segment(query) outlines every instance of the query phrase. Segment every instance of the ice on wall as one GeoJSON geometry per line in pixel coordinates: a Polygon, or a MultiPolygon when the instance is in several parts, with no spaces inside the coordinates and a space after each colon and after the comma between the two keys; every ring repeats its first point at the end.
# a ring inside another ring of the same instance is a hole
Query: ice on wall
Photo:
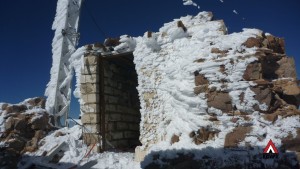
{"type": "MultiPolygon", "coordinates": [[[[148,144],[150,140],[166,140],[153,147],[160,148],[171,146],[169,141],[174,134],[180,135],[182,141],[172,145],[178,148],[182,148],[193,144],[187,133],[198,130],[202,126],[212,125],[206,118],[207,101],[203,93],[196,97],[193,90],[194,86],[194,77],[193,72],[198,71],[206,76],[213,86],[220,87],[218,81],[223,75],[217,73],[221,64],[229,65],[229,58],[235,58],[240,54],[236,54],[236,50],[241,50],[241,45],[248,37],[255,36],[260,32],[257,30],[246,30],[243,32],[230,35],[224,35],[226,29],[222,21],[208,21],[212,19],[212,14],[207,12],[200,12],[196,17],[190,16],[182,17],[164,25],[159,32],[155,33],[152,38],[140,37],[136,39],[137,45],[134,51],[134,60],[138,74],[138,78],[139,84],[138,88],[142,102],[142,120],[141,125],[149,123],[153,124],[152,130],[141,130],[142,144],[148,144]],[[210,52],[212,48],[219,48],[222,50],[232,48],[228,59],[217,61],[217,56],[210,52]],[[155,99],[151,100],[151,108],[147,107],[147,103],[143,102],[143,93],[153,93],[155,99]],[[188,28],[186,32],[176,25],[178,20],[182,21],[184,26],[188,28]],[[193,62],[200,58],[208,60],[202,64],[193,62]],[[160,50],[157,48],[152,47],[160,45],[160,50]],[[210,45],[213,41],[214,45],[210,45]]],[[[235,84],[235,82],[242,78],[242,74],[237,71],[228,72],[228,79],[232,81],[231,89],[246,88],[251,84],[235,84]]],[[[248,63],[252,62],[255,58],[250,58],[239,65],[235,65],[237,70],[243,71],[248,63]]],[[[223,146],[223,142],[221,138],[213,143],[212,142],[206,143],[211,146],[215,147],[223,146]]],[[[222,132],[227,133],[232,129],[231,127],[223,128],[218,127],[222,132]]],[[[254,52],[254,49],[244,49],[249,53],[254,52]]],[[[210,109],[210,111],[219,112],[214,110],[210,109]]]]}
{"type": "MultiPolygon", "coordinates": [[[[248,112],[254,116],[260,113],[253,110],[253,105],[257,104],[262,111],[268,108],[265,104],[261,104],[254,98],[255,94],[249,87],[256,85],[249,81],[243,81],[243,75],[248,64],[257,60],[255,56],[256,48],[248,48],[242,45],[249,37],[262,37],[262,31],[255,29],[243,29],[243,31],[238,33],[226,34],[227,30],[222,20],[211,22],[212,14],[208,12],[200,12],[198,15],[182,17],[171,22],[164,24],[159,30],[159,32],[152,32],[151,38],[146,35],[135,38],[136,42],[136,46],[134,50],[134,61],[138,75],[138,89],[141,102],[141,124],[140,138],[143,145],[141,148],[150,151],[157,151],[171,149],[200,149],[209,146],[215,148],[223,148],[226,135],[236,127],[236,124],[230,121],[232,117],[215,108],[208,108],[205,93],[194,95],[194,72],[197,71],[206,77],[209,82],[209,88],[215,88],[220,91],[228,91],[233,105],[236,105],[238,110],[248,112]],[[202,127],[208,127],[220,131],[218,135],[214,140],[209,140],[197,146],[189,135],[192,131],[196,131],[202,127]],[[209,114],[215,114],[222,123],[218,125],[208,120],[209,114]],[[221,57],[217,54],[210,51],[214,48],[228,51],[227,55],[221,57]],[[171,139],[173,135],[179,136],[179,141],[171,145],[171,139]],[[219,72],[220,65],[224,65],[226,69],[226,75],[219,72]],[[243,102],[240,102],[239,96],[242,91],[245,92],[245,98],[243,102]],[[183,23],[187,30],[177,26],[179,19],[183,23]],[[223,86],[220,82],[221,79],[226,79],[228,86],[223,86]],[[205,60],[202,62],[194,62],[200,59],[205,60]]],[[[288,125],[293,119],[284,119],[279,126],[284,126],[288,128],[286,131],[272,130],[270,136],[259,143],[259,145],[263,145],[272,137],[278,135],[284,136],[288,134],[296,125],[288,125]]],[[[264,126],[260,125],[261,119],[257,119],[249,123],[257,124],[255,131],[263,130],[264,126]]],[[[253,144],[259,140],[252,140],[253,144]]],[[[277,139],[275,143],[280,143],[277,139]]]]}
{"type": "MultiPolygon", "coordinates": [[[[78,99],[80,104],[84,104],[82,98],[81,100],[80,87],[80,82],[81,70],[83,69],[84,65],[84,54],[86,50],[86,49],[84,46],[79,48],[71,55],[70,60],[70,69],[74,70],[75,72],[76,81],[75,88],[73,93],[75,97],[76,98],[78,99]]],[[[69,76],[73,76],[73,71],[69,74],[72,74],[69,76]]]]}
{"type": "MultiPolygon", "coordinates": [[[[111,152],[98,153],[92,152],[88,155],[87,155],[91,147],[86,146],[81,138],[82,136],[82,130],[83,130],[81,126],[76,125],[71,128],[62,128],[53,132],[42,139],[43,144],[39,148],[36,152],[27,152],[23,157],[19,163],[17,168],[28,168],[32,163],[37,164],[41,164],[46,167],[51,168],[57,168],[58,165],[54,163],[48,162],[42,154],[45,152],[50,152],[58,146],[63,144],[62,148],[64,151],[62,158],[59,161],[59,168],[74,168],[75,164],[77,167],[81,167],[85,164],[90,161],[94,161],[96,164],[92,167],[97,169],[118,168],[123,168],[140,169],[140,164],[134,161],[134,154],[129,152],[125,153],[111,152]],[[61,133],[62,134],[56,137],[57,133],[61,133]]],[[[0,147],[5,145],[1,142],[0,143],[0,147]]]]}

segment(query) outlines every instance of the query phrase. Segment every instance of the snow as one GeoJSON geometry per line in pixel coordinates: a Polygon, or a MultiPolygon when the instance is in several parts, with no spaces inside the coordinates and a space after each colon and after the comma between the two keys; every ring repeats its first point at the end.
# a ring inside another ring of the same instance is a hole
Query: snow
{"type": "Polygon", "coordinates": [[[233,13],[237,14],[239,13],[235,10],[233,10],[233,13]]]}
{"type": "Polygon", "coordinates": [[[40,148],[36,152],[30,153],[26,153],[23,157],[21,161],[18,165],[19,168],[25,168],[32,163],[38,164],[42,164],[49,167],[56,167],[58,166],[52,163],[47,163],[46,157],[42,157],[43,152],[49,152],[62,143],[67,143],[61,148],[64,150],[63,155],[59,162],[60,163],[59,168],[62,169],[66,169],[71,167],[75,165],[81,166],[91,161],[97,161],[93,168],[105,169],[124,168],[140,169],[140,164],[134,161],[134,154],[132,153],[113,152],[97,153],[91,152],[86,158],[86,154],[91,149],[85,145],[81,139],[82,135],[82,126],[76,125],[71,128],[63,128],[55,131],[48,135],[39,142],[40,148]],[[59,132],[66,134],[58,137],[54,136],[59,132]],[[27,161],[26,165],[21,165],[25,163],[27,161]]]}
{"type": "Polygon", "coordinates": [[[50,80],[45,91],[45,96],[47,96],[46,108],[48,112],[52,113],[53,111],[53,107],[55,103],[55,100],[57,96],[55,96],[56,93],[57,83],[61,77],[59,77],[58,71],[60,70],[61,64],[61,55],[62,50],[63,36],[61,32],[62,29],[65,29],[65,24],[67,17],[67,12],[68,0],[61,0],[57,2],[56,16],[55,18],[52,26],[52,30],[55,30],[55,34],[52,43],[52,54],[53,52],[52,61],[52,66],[50,72],[50,80]]]}
{"type": "MultiPolygon", "coordinates": [[[[247,65],[257,60],[255,56],[256,48],[247,48],[242,45],[249,37],[262,37],[262,31],[257,29],[243,29],[243,31],[238,33],[226,34],[227,30],[222,21],[211,21],[213,15],[208,12],[201,12],[196,16],[185,16],[163,25],[158,32],[152,32],[152,37],[148,38],[146,33],[142,36],[135,38],[134,61],[138,75],[138,87],[141,103],[141,141],[143,146],[140,148],[150,152],[161,152],[169,150],[176,150],[191,149],[200,150],[212,148],[223,148],[226,135],[239,125],[245,126],[250,125],[256,128],[245,138],[254,146],[265,146],[267,141],[271,138],[278,137],[275,141],[277,145],[281,144],[281,139],[291,132],[295,132],[293,129],[299,125],[298,119],[286,118],[279,124],[273,124],[268,123],[268,128],[262,125],[263,121],[259,119],[251,121],[239,120],[235,123],[231,122],[232,117],[213,107],[208,108],[207,103],[207,99],[204,93],[195,96],[193,89],[195,87],[194,80],[194,72],[197,71],[205,76],[209,82],[209,88],[215,87],[220,91],[228,91],[232,101],[232,106],[236,106],[237,110],[244,112],[255,117],[261,117],[258,112],[253,111],[253,107],[256,103],[262,111],[269,109],[265,103],[259,103],[255,98],[255,94],[250,88],[256,85],[252,82],[243,80],[243,75],[247,65]],[[201,127],[208,127],[214,130],[220,131],[217,137],[199,145],[195,145],[189,135],[190,131],[196,131],[201,127]],[[258,141],[253,135],[267,130],[269,137],[258,141]],[[215,114],[221,123],[218,125],[212,122],[208,121],[208,114],[215,114]],[[210,52],[212,48],[216,48],[229,51],[224,55],[210,52]],[[179,141],[171,145],[171,139],[173,135],[179,136],[179,141]],[[154,96],[146,103],[144,97],[146,93],[150,93],[154,96]],[[188,30],[186,31],[176,25],[179,19],[188,30]],[[287,129],[285,131],[273,130],[273,127],[279,125],[287,129]],[[225,74],[219,71],[221,65],[225,65],[225,74]],[[244,92],[244,100],[240,101],[239,95],[244,92]],[[225,86],[220,82],[223,78],[228,82],[225,86]],[[194,60],[203,59],[204,61],[199,63],[194,60]]],[[[225,159],[232,156],[216,153],[214,156],[225,159]]],[[[253,153],[259,153],[260,149],[255,149],[253,153]]],[[[166,157],[175,155],[166,153],[166,157]]],[[[204,155],[199,153],[199,157],[204,155]]]]}
{"type": "Polygon", "coordinates": [[[0,142],[0,148],[5,147],[7,146],[5,142],[0,142]]]}
{"type": "Polygon", "coordinates": [[[5,121],[4,117],[6,116],[6,112],[0,111],[0,136],[3,134],[1,133],[5,131],[5,126],[4,125],[5,121]]]}
{"type": "MultiPolygon", "coordinates": [[[[249,49],[240,45],[250,37],[260,36],[261,31],[254,29],[245,29],[240,33],[234,33],[229,35],[223,34],[227,31],[224,23],[220,21],[210,21],[212,18],[212,14],[207,12],[202,12],[194,17],[190,16],[182,17],[164,25],[158,32],[152,34],[152,39],[145,36],[136,38],[136,47],[134,51],[134,60],[138,74],[138,90],[140,94],[142,120],[141,124],[148,122],[155,124],[152,130],[148,131],[142,130],[141,135],[143,145],[147,147],[150,140],[163,140],[151,147],[149,151],[173,148],[179,149],[184,148],[199,148],[208,146],[217,147],[223,147],[223,138],[219,137],[213,142],[208,142],[198,146],[194,144],[188,135],[191,131],[196,131],[201,127],[212,126],[221,131],[220,135],[225,135],[233,129],[234,125],[229,123],[220,126],[216,126],[207,120],[207,114],[215,114],[225,121],[230,119],[216,108],[210,108],[207,113],[207,102],[204,95],[195,96],[193,91],[194,85],[194,77],[193,72],[198,71],[206,77],[210,83],[210,87],[217,87],[217,89],[231,91],[231,96],[234,100],[238,100],[239,90],[244,91],[252,85],[248,82],[242,80],[243,73],[248,64],[256,60],[257,58],[248,56],[255,53],[255,48],[249,49]],[[149,92],[156,93],[151,102],[151,109],[147,108],[143,101],[142,94],[149,92]],[[211,48],[217,48],[221,50],[228,50],[228,55],[223,57],[218,56],[218,54],[211,53],[211,48]],[[180,141],[172,146],[169,141],[174,134],[180,135],[180,141]],[[185,33],[182,28],[177,27],[177,20],[181,20],[187,29],[185,33]],[[225,65],[227,75],[222,74],[219,70],[220,65],[225,65]],[[228,87],[223,87],[219,80],[225,78],[228,82],[228,87]],[[202,63],[193,62],[201,57],[206,61],[202,63]],[[234,64],[229,62],[234,59],[234,64]],[[243,59],[238,59],[239,55],[243,59]],[[246,51],[242,53],[239,51],[246,51]]],[[[244,103],[240,107],[249,106],[256,103],[249,90],[249,103],[244,103]]]]}
{"type": "Polygon", "coordinates": [[[50,80],[45,91],[45,96],[47,96],[46,107],[47,112],[51,114],[55,115],[55,122],[58,126],[57,117],[68,113],[70,103],[71,95],[71,85],[73,74],[73,67],[76,62],[71,63],[73,60],[69,57],[75,52],[77,45],[78,41],[77,33],[79,18],[80,11],[79,11],[81,4],[81,0],[75,0],[70,3],[72,1],[66,0],[59,0],[57,3],[56,15],[51,29],[55,31],[54,36],[52,43],[52,66],[50,72],[50,80]]]}
{"type": "MultiPolygon", "coordinates": [[[[249,37],[262,37],[262,31],[255,29],[243,29],[242,32],[227,34],[227,29],[223,21],[211,21],[213,16],[208,12],[201,12],[197,15],[181,17],[163,25],[158,32],[152,32],[152,37],[147,37],[147,33],[138,37],[132,37],[125,35],[120,37],[121,44],[115,47],[113,53],[133,52],[138,78],[138,89],[141,105],[140,137],[142,144],[141,149],[149,152],[159,152],[169,150],[183,151],[187,149],[203,150],[201,154],[195,153],[197,159],[208,153],[218,158],[225,159],[231,157],[218,152],[212,152],[211,149],[223,148],[226,135],[238,125],[252,124],[253,130],[240,145],[242,146],[247,144],[264,147],[271,138],[276,145],[281,145],[281,139],[291,133],[295,136],[295,128],[300,126],[299,117],[283,118],[273,124],[262,119],[259,112],[253,110],[252,106],[256,104],[263,110],[268,110],[266,104],[258,102],[255,98],[255,93],[249,88],[254,86],[253,82],[244,81],[243,74],[246,69],[247,65],[257,60],[255,56],[256,48],[247,48],[242,45],[249,37]],[[208,108],[205,92],[198,95],[194,94],[194,71],[204,75],[209,82],[209,88],[216,88],[216,90],[229,92],[232,102],[232,106],[236,106],[237,110],[253,115],[254,119],[249,122],[240,119],[236,124],[231,121],[232,117],[213,107],[208,108]],[[192,131],[196,131],[202,127],[208,127],[213,130],[219,131],[218,137],[199,145],[194,144],[189,135],[192,131]],[[210,114],[216,115],[220,123],[216,124],[208,120],[210,114]],[[213,48],[229,51],[225,54],[211,53],[213,48]],[[179,136],[179,143],[170,144],[173,135],[179,136]],[[179,19],[183,23],[187,30],[177,26],[179,19]],[[262,136],[268,132],[267,138],[258,140],[256,135],[262,136]],[[221,65],[225,65],[225,72],[221,74],[219,70],[221,65]],[[239,100],[240,94],[244,92],[244,101],[239,100]],[[152,96],[146,103],[145,99],[147,94],[152,96]],[[228,85],[223,85],[221,80],[226,80],[228,85]],[[202,58],[205,62],[194,62],[202,58]]],[[[29,161],[42,162],[43,158],[34,158],[34,156],[40,156],[44,151],[48,151],[63,142],[67,143],[63,157],[60,162],[82,165],[90,160],[97,160],[96,168],[140,168],[139,163],[134,162],[132,153],[105,152],[101,154],[93,153],[87,158],[83,157],[89,148],[79,139],[81,134],[81,127],[76,125],[70,129],[65,128],[58,130],[67,134],[59,137],[54,136],[57,131],[49,135],[42,141],[44,143],[38,151],[28,155],[29,161]]],[[[85,47],[81,47],[70,56],[70,70],[74,69],[76,74],[76,88],[73,94],[80,99],[80,75],[85,51],[85,47]]],[[[52,76],[58,75],[54,67],[47,90],[48,96],[48,105],[52,105],[53,98],[48,94],[54,91],[52,83],[52,76]]],[[[63,82],[63,87],[71,81],[74,72],[70,71],[63,82]]],[[[183,0],[184,5],[198,5],[190,0],[183,0]]],[[[161,153],[162,156],[175,157],[172,153],[161,153]]],[[[53,58],[53,65],[58,63],[57,58],[53,58]]],[[[152,159],[146,159],[145,164],[150,163],[152,159]]],[[[54,25],[58,26],[60,21],[55,21],[54,25]]],[[[238,14],[237,10],[233,10],[234,14],[238,14]]],[[[0,114],[0,126],[2,116],[0,114]]],[[[84,103],[80,100],[80,105],[84,103]]]]}
{"type": "Polygon", "coordinates": [[[191,0],[183,0],[183,5],[191,5],[197,7],[199,10],[200,8],[200,6],[196,3],[191,0]]]}
{"type": "Polygon", "coordinates": [[[120,53],[125,52],[129,52],[133,51],[136,45],[136,43],[134,39],[134,38],[131,37],[127,35],[122,35],[120,38],[119,42],[121,43],[121,44],[115,47],[114,46],[114,50],[120,53]]]}
{"type": "MultiPolygon", "coordinates": [[[[70,60],[70,69],[74,70],[75,72],[76,79],[76,83],[75,88],[73,93],[76,98],[78,98],[80,104],[84,104],[82,98],[81,100],[80,88],[80,84],[81,70],[83,69],[84,63],[84,54],[86,50],[86,48],[84,47],[80,47],[71,55],[70,60]]],[[[70,74],[70,76],[73,76],[73,71],[71,71],[70,74]]]]}

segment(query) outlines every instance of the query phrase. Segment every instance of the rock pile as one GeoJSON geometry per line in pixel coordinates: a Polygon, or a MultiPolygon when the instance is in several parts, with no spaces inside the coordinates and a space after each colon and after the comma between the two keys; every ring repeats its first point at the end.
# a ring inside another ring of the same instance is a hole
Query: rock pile
{"type": "Polygon", "coordinates": [[[39,141],[50,131],[54,128],[48,123],[50,118],[47,112],[44,110],[45,106],[45,99],[37,97],[38,98],[28,99],[23,102],[19,104],[14,104],[0,103],[0,146],[1,150],[0,157],[0,168],[15,168],[16,162],[21,154],[23,154],[26,152],[32,152],[38,149],[39,145],[39,141]]]}
{"type": "Polygon", "coordinates": [[[208,159],[213,162],[221,162],[223,167],[243,168],[237,165],[248,166],[244,168],[275,168],[281,165],[293,168],[299,167],[300,156],[299,147],[300,112],[298,108],[300,104],[300,89],[297,79],[294,59],[285,53],[285,43],[283,39],[256,29],[244,29],[239,33],[227,34],[224,22],[212,20],[211,13],[203,12],[194,17],[184,17],[164,25],[158,33],[151,33],[158,38],[151,38],[145,36],[137,40],[137,46],[134,52],[136,68],[139,78],[139,92],[143,94],[141,98],[142,112],[140,139],[143,145],[136,149],[136,160],[146,155],[143,166],[148,166],[147,161],[153,161],[157,164],[169,163],[171,167],[176,167],[172,164],[185,158],[197,160],[201,163],[208,159]],[[263,157],[264,150],[271,139],[278,150],[280,158],[269,163],[263,157]],[[182,33],[172,40],[175,28],[182,33]],[[160,48],[155,48],[149,45],[153,40],[160,48]],[[181,22],[185,26],[185,30],[175,23],[181,22]],[[187,152],[191,153],[194,157],[186,156],[187,152]],[[180,158],[176,159],[181,153],[185,154],[180,158]],[[150,92],[156,94],[149,98],[150,92]]]}

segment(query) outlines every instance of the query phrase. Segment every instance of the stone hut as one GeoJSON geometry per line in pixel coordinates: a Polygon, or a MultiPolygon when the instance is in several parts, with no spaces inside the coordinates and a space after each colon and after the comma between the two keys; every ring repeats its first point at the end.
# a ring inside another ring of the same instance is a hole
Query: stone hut
{"type": "MultiPolygon", "coordinates": [[[[300,156],[300,147],[295,143],[300,141],[300,114],[299,108],[300,89],[297,79],[294,58],[286,56],[284,40],[256,29],[245,29],[239,33],[227,34],[227,28],[222,20],[214,20],[211,12],[202,12],[195,16],[182,17],[164,25],[158,32],[146,32],[144,36],[135,38],[123,36],[119,39],[109,39],[103,44],[87,45],[80,79],[82,121],[86,128],[84,135],[84,141],[89,145],[97,144],[97,151],[104,151],[114,149],[122,151],[135,149],[136,161],[142,161],[145,157],[160,160],[168,157],[155,158],[155,152],[171,150],[199,150],[211,147],[215,149],[229,149],[251,147],[259,153],[271,139],[278,148],[293,151],[300,156]]],[[[219,154],[210,154],[210,158],[218,158],[219,154]]]]}

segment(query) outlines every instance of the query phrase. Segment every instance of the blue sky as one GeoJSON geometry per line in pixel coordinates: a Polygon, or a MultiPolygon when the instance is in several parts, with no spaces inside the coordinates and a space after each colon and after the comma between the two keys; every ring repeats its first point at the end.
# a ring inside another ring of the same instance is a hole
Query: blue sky
{"type": "MultiPolygon", "coordinates": [[[[141,0],[110,0],[106,1],[92,0],[85,0],[85,5],[82,10],[81,16],[80,29],[81,38],[79,46],[96,42],[102,42],[105,38],[95,25],[89,14],[90,12],[107,37],[117,37],[124,34],[135,36],[143,35],[147,31],[157,31],[163,24],[181,16],[190,15],[195,15],[201,11],[212,11],[216,19],[223,19],[230,32],[237,32],[242,30],[242,28],[257,28],[279,37],[284,37],[286,42],[286,52],[288,56],[294,56],[297,65],[298,79],[300,76],[300,51],[299,47],[300,33],[300,24],[299,20],[300,16],[300,1],[294,0],[224,0],[224,4],[217,0],[193,0],[202,8],[198,9],[192,6],[183,6],[181,0],[153,0],[149,1],[141,0]],[[234,14],[232,10],[236,10],[239,14],[234,14]]],[[[54,32],[50,29],[55,15],[56,5],[56,0],[26,0],[14,1],[6,0],[1,2],[0,9],[0,55],[1,59],[0,72],[0,102],[17,103],[27,98],[38,96],[43,96],[46,85],[50,78],[49,74],[52,62],[51,45],[54,32]]],[[[77,101],[73,98],[71,109],[71,116],[76,117],[79,112],[77,101]]]]}

